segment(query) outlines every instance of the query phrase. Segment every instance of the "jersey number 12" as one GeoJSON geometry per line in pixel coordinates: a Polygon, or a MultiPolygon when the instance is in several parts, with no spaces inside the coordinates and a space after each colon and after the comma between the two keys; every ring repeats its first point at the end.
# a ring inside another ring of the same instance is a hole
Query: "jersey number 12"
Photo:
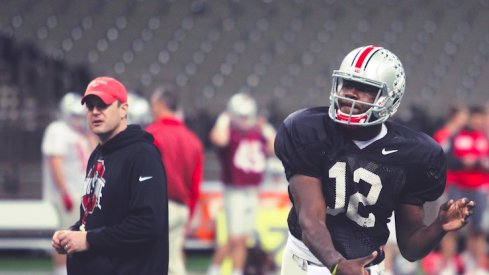
{"type": "Polygon", "coordinates": [[[357,192],[346,198],[346,162],[336,162],[329,170],[329,177],[335,179],[336,191],[334,209],[328,207],[327,212],[329,214],[335,216],[346,211],[346,216],[359,225],[363,227],[373,227],[375,224],[375,216],[373,213],[369,213],[367,217],[361,216],[358,212],[359,205],[361,204],[365,206],[376,204],[379,197],[382,186],[380,177],[372,172],[363,168],[356,169],[353,173],[353,183],[358,184],[361,180],[371,185],[370,189],[367,196],[357,192]]]}

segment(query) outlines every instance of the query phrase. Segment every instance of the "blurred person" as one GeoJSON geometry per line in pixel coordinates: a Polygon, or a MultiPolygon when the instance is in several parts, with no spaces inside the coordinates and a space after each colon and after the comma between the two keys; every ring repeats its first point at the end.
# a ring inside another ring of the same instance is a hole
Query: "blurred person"
{"type": "Polygon", "coordinates": [[[449,111],[447,119],[443,126],[434,133],[433,138],[440,144],[442,148],[445,152],[449,152],[452,148],[453,138],[456,134],[466,126],[469,116],[469,110],[467,106],[463,104],[456,104],[451,107],[449,111]]]}
{"type": "Polygon", "coordinates": [[[435,247],[447,232],[462,228],[467,222],[475,203],[467,199],[449,200],[440,207],[438,215],[429,226],[424,223],[424,202],[436,200],[443,192],[445,185],[446,158],[440,146],[427,135],[392,121],[386,121],[397,112],[405,89],[405,76],[402,64],[395,54],[382,47],[370,45],[351,50],[344,58],[339,69],[333,71],[330,107],[317,107],[300,110],[288,116],[278,130],[275,143],[275,153],[282,161],[289,184],[289,194],[293,206],[288,216],[289,237],[282,260],[282,274],[300,275],[305,274],[383,274],[384,248],[389,236],[388,221],[394,211],[397,244],[402,256],[411,262],[421,259],[435,247]]]}
{"type": "Polygon", "coordinates": [[[203,174],[204,157],[203,146],[198,137],[190,130],[186,126],[176,115],[179,106],[179,102],[177,92],[173,87],[168,86],[157,88],[153,93],[150,100],[152,113],[154,122],[145,129],[155,137],[155,144],[161,153],[162,159],[167,173],[169,209],[169,274],[178,275],[182,275],[186,274],[184,259],[184,244],[186,233],[186,227],[195,209],[199,195],[203,174]]]}
{"type": "MultiPolygon", "coordinates": [[[[466,238],[465,252],[462,254],[467,272],[480,272],[486,275],[489,270],[489,265],[486,257],[487,249],[486,239],[489,228],[483,224],[484,217],[487,204],[487,189],[489,181],[489,165],[488,161],[489,153],[489,142],[485,133],[485,122],[486,116],[485,111],[482,107],[476,106],[470,107],[470,114],[468,122],[465,128],[455,135],[453,139],[453,148],[448,157],[450,161],[448,167],[454,175],[454,180],[452,184],[447,187],[447,193],[450,198],[458,198],[465,197],[477,201],[478,207],[474,210],[473,217],[470,221],[466,238]]],[[[453,247],[456,245],[459,234],[446,235],[447,242],[451,242],[453,247]]]]}
{"type": "MultiPolygon", "coordinates": [[[[58,118],[47,126],[44,133],[41,147],[43,158],[42,164],[43,180],[43,199],[51,202],[57,210],[60,224],[59,229],[67,229],[76,221],[79,214],[77,206],[80,205],[81,193],[86,165],[91,150],[88,135],[85,118],[85,108],[80,104],[81,96],[73,92],[69,92],[64,95],[59,102],[58,113],[58,118]]],[[[53,274],[56,275],[66,274],[66,256],[62,254],[52,253],[53,265],[53,274]]]]}
{"type": "MultiPolygon", "coordinates": [[[[438,142],[441,146],[446,155],[451,155],[453,151],[453,142],[455,135],[464,129],[467,124],[470,115],[469,108],[463,104],[458,104],[451,107],[448,116],[447,120],[444,125],[433,134],[434,140],[438,142]]],[[[455,160],[449,157],[447,160],[448,161],[447,180],[447,186],[449,186],[456,180],[455,175],[451,170],[452,167],[458,165],[449,163],[455,160]]]]}
{"type": "Polygon", "coordinates": [[[220,274],[221,264],[227,256],[231,257],[233,268],[232,275],[242,275],[247,256],[247,240],[252,234],[255,227],[256,212],[258,205],[258,187],[262,182],[266,166],[267,157],[273,155],[273,144],[275,136],[275,130],[264,118],[258,117],[256,100],[249,95],[242,93],[236,93],[229,99],[226,110],[219,115],[215,124],[210,133],[210,139],[216,150],[221,166],[221,180],[224,185],[223,197],[227,227],[228,238],[225,244],[219,245],[215,251],[211,264],[208,269],[207,275],[215,275],[220,274]]]}
{"type": "Polygon", "coordinates": [[[168,274],[168,209],[166,176],[159,152],[153,143],[153,137],[137,125],[127,125],[128,106],[126,89],[122,83],[112,77],[98,77],[90,82],[81,101],[87,108],[86,118],[90,129],[98,138],[99,144],[89,157],[84,185],[82,191],[79,220],[68,230],[55,231],[52,240],[52,246],[59,254],[67,254],[67,266],[68,274],[119,274],[168,274]]]}
{"type": "Polygon", "coordinates": [[[152,122],[151,106],[148,100],[142,96],[137,94],[133,92],[128,92],[127,99],[128,103],[130,107],[128,110],[127,119],[127,124],[137,124],[144,128],[152,122]]]}
{"type": "MultiPolygon", "coordinates": [[[[469,108],[464,104],[459,103],[450,107],[446,121],[433,135],[434,140],[438,142],[447,156],[448,165],[446,184],[445,192],[456,181],[456,175],[451,169],[454,158],[449,157],[453,151],[453,142],[455,135],[459,132],[466,126],[469,116],[469,108]]],[[[456,274],[462,272],[463,268],[458,253],[458,247],[457,232],[448,232],[441,241],[438,250],[432,252],[422,260],[424,265],[429,267],[429,271],[425,270],[430,274],[456,274]]],[[[440,203],[446,199],[448,193],[444,192],[444,193],[433,206],[439,206],[440,203]]]]}

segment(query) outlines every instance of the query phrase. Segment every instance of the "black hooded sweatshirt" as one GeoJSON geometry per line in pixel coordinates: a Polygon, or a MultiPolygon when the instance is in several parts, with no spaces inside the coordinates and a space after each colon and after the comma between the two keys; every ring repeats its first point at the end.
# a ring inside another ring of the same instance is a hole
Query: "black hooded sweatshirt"
{"type": "Polygon", "coordinates": [[[77,230],[84,227],[87,232],[88,251],[70,254],[67,261],[68,274],[73,275],[81,274],[85,275],[138,274],[168,274],[168,205],[166,176],[159,151],[153,144],[153,136],[146,132],[136,125],[129,125],[127,129],[123,131],[102,145],[97,146],[89,158],[86,177],[82,193],[82,201],[80,209],[80,220],[70,229],[77,230]]]}

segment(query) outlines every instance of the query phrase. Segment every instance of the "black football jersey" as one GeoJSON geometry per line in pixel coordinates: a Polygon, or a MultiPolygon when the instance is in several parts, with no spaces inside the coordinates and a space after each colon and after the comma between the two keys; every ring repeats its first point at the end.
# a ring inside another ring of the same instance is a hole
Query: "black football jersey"
{"type": "MultiPolygon", "coordinates": [[[[288,179],[296,174],[300,174],[320,179],[322,184],[322,192],[327,204],[327,213],[326,222],[336,250],[348,259],[366,256],[386,243],[389,235],[387,224],[394,208],[400,204],[408,204],[421,205],[427,201],[434,201],[444,192],[446,172],[446,158],[441,148],[430,136],[393,122],[386,122],[387,132],[386,136],[361,149],[349,138],[345,136],[344,127],[329,118],[327,107],[316,107],[295,112],[288,117],[279,128],[275,142],[275,152],[282,162],[288,179]]],[[[301,240],[302,234],[297,215],[293,206],[288,216],[288,226],[292,235],[301,240]]],[[[384,259],[382,254],[375,262],[384,259]]],[[[293,205],[293,197],[289,196],[293,205]]]]}

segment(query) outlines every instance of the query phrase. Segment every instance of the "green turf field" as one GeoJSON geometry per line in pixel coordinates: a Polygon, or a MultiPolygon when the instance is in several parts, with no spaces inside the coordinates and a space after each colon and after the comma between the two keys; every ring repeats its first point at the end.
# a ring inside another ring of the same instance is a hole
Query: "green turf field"
{"type": "MultiPolygon", "coordinates": [[[[41,251],[32,251],[0,251],[0,275],[51,275],[52,266],[51,263],[50,256],[47,252],[41,251]]],[[[187,267],[188,275],[205,275],[205,272],[210,262],[213,250],[207,250],[205,251],[186,251],[187,263],[187,267]]],[[[416,275],[422,275],[424,274],[417,269],[416,271],[409,274],[416,275]]]]}
{"type": "MultiPolygon", "coordinates": [[[[41,251],[0,251],[0,275],[25,275],[29,274],[42,275],[46,275],[50,274],[52,267],[50,256],[47,252],[41,251]]],[[[189,273],[188,275],[203,275],[210,261],[212,255],[212,251],[190,251],[186,253],[187,259],[187,269],[189,273]]]]}

